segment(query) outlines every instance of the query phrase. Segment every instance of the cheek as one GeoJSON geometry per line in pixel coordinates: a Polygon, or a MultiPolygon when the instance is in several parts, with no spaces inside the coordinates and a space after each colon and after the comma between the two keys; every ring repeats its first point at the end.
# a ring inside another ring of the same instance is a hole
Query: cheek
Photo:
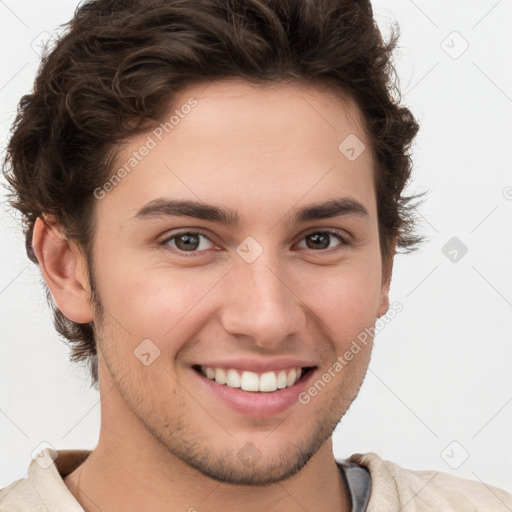
{"type": "Polygon", "coordinates": [[[329,274],[318,279],[308,287],[307,299],[310,306],[317,315],[331,328],[331,332],[342,334],[344,338],[353,336],[375,323],[381,298],[381,288],[379,266],[375,264],[376,270],[371,266],[360,263],[344,266],[329,274]]]}
{"type": "Polygon", "coordinates": [[[188,318],[216,285],[225,271],[197,267],[193,268],[171,268],[170,265],[160,264],[150,267],[145,262],[123,261],[120,257],[116,265],[109,262],[103,264],[101,276],[98,280],[98,287],[103,304],[115,319],[117,327],[139,339],[149,338],[162,341],[170,336],[174,337],[187,322],[188,318]]]}

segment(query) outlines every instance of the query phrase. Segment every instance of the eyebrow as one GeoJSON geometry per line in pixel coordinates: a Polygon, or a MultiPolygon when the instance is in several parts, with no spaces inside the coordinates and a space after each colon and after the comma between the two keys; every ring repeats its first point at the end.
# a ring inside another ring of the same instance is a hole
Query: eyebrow
{"type": "MultiPolygon", "coordinates": [[[[133,216],[131,220],[140,220],[170,216],[182,216],[211,221],[233,227],[240,226],[241,220],[237,212],[229,209],[224,209],[197,201],[189,200],[175,200],[164,198],[157,198],[147,203],[133,216]]],[[[312,204],[297,210],[289,222],[290,225],[308,222],[313,220],[326,219],[341,216],[349,215],[368,216],[368,211],[361,203],[351,198],[345,197],[319,203],[312,204]]]]}

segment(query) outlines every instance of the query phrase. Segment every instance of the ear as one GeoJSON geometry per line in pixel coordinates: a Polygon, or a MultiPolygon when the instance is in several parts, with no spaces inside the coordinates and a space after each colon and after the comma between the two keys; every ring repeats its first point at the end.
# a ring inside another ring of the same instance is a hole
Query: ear
{"type": "Polygon", "coordinates": [[[67,240],[55,219],[51,216],[46,215],[43,222],[42,217],[37,218],[34,227],[32,243],[40,268],[43,277],[59,310],[70,320],[79,323],[87,323],[94,321],[94,313],[89,301],[90,293],[87,276],[87,267],[85,259],[75,244],[67,240]]]}
{"type": "Polygon", "coordinates": [[[382,272],[381,293],[380,302],[377,313],[378,317],[385,315],[389,308],[389,295],[392,273],[394,258],[396,251],[396,239],[394,239],[390,242],[388,252],[382,260],[382,272]]]}

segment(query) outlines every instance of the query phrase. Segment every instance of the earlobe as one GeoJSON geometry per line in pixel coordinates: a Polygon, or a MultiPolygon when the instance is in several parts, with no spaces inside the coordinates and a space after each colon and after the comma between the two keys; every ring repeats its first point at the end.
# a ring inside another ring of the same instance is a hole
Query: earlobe
{"type": "Polygon", "coordinates": [[[38,260],[42,275],[58,308],[68,319],[78,323],[88,323],[94,320],[93,310],[89,302],[89,291],[85,261],[78,248],[68,241],[55,220],[50,216],[45,216],[45,222],[39,216],[35,222],[32,241],[34,251],[38,260]]]}
{"type": "Polygon", "coordinates": [[[378,318],[386,314],[389,308],[389,295],[392,273],[394,259],[396,247],[395,241],[394,240],[389,251],[386,258],[383,259],[382,273],[381,292],[381,298],[377,314],[378,318]]]}
{"type": "Polygon", "coordinates": [[[389,308],[389,282],[386,284],[383,283],[381,290],[381,298],[378,310],[377,315],[379,318],[385,315],[387,312],[389,308]]]}

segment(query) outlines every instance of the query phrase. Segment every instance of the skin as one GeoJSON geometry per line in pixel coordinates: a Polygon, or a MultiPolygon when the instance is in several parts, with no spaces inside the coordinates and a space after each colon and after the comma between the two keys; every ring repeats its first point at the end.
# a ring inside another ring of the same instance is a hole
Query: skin
{"type": "MultiPolygon", "coordinates": [[[[357,336],[387,311],[391,264],[384,266],[380,249],[372,157],[357,107],[349,98],[306,84],[252,85],[236,79],[187,88],[173,101],[178,107],[194,96],[198,103],[117,186],[97,202],[98,227],[94,243],[94,276],[104,314],[101,322],[90,302],[86,263],[75,243],[64,240],[58,225],[49,218],[46,226],[39,218],[34,229],[34,245],[44,277],[61,312],[76,322],[94,321],[98,343],[102,425],[98,445],[84,463],[64,480],[85,510],[227,510],[350,510],[350,501],[332,453],[331,433],[359,391],[369,364],[371,341],[307,404],[296,402],[281,412],[262,417],[243,414],[225,405],[203,386],[193,366],[205,361],[240,358],[270,361],[279,357],[295,357],[314,365],[313,382],[324,374],[357,336]],[[181,216],[133,220],[135,214],[145,203],[160,197],[196,200],[238,212],[242,223],[237,227],[181,216]],[[367,215],[353,214],[289,225],[297,208],[342,197],[351,198],[365,207],[367,215]],[[205,235],[191,257],[176,240],[159,245],[164,238],[196,229],[205,235]],[[355,134],[368,149],[351,162],[337,148],[349,134],[355,134]],[[133,353],[143,339],[151,339],[161,354],[147,367],[133,353]],[[264,250],[254,262],[248,264],[235,250],[250,235],[264,250]],[[307,235],[337,229],[345,242],[331,234],[324,246],[307,235]],[[247,446],[258,456],[246,463],[237,456],[247,446]]],[[[117,157],[119,167],[152,135],[151,131],[129,140],[117,157]]]]}

